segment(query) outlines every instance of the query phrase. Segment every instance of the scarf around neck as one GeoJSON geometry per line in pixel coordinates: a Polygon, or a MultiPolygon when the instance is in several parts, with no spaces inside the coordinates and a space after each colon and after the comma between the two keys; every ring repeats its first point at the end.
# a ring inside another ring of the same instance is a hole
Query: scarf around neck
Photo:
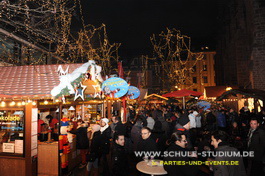
{"type": "Polygon", "coordinates": [[[105,126],[100,128],[101,133],[103,133],[109,126],[107,123],[105,126]]]}

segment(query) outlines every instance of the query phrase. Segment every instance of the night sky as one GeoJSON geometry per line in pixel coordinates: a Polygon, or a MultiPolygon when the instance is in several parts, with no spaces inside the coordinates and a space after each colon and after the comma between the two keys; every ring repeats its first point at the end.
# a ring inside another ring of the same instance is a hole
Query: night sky
{"type": "Polygon", "coordinates": [[[145,55],[151,53],[151,48],[150,37],[153,33],[157,34],[166,29],[166,27],[175,28],[182,31],[182,33],[191,37],[192,41],[192,49],[196,50],[203,46],[209,46],[209,50],[215,48],[217,28],[216,25],[217,13],[216,0],[82,0],[83,14],[86,23],[98,26],[103,23],[106,24],[108,35],[110,42],[116,42],[122,44],[119,52],[122,57],[127,58],[138,56],[143,54],[145,55]]]}

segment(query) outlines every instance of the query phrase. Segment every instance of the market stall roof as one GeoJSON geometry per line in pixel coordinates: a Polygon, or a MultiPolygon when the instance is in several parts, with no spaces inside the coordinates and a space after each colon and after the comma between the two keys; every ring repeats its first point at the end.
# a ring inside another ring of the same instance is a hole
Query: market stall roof
{"type": "Polygon", "coordinates": [[[146,97],[144,98],[147,99],[151,99],[153,98],[158,99],[162,99],[167,100],[169,99],[162,96],[155,94],[151,94],[146,97]]]}
{"type": "MultiPolygon", "coordinates": [[[[205,87],[205,96],[208,97],[217,97],[221,96],[225,91],[226,93],[226,90],[227,86],[208,86],[210,87],[205,87]]],[[[238,89],[238,86],[228,86],[231,87],[233,89],[238,89]]]]}
{"type": "Polygon", "coordinates": [[[189,90],[185,89],[181,89],[183,90],[174,91],[166,94],[161,95],[164,97],[178,97],[193,96],[202,96],[203,94],[204,93],[189,90]]]}
{"type": "Polygon", "coordinates": [[[168,100],[169,99],[156,94],[151,94],[147,96],[142,100],[141,101],[140,103],[143,104],[156,104],[163,103],[164,100],[168,100]]]}
{"type": "Polygon", "coordinates": [[[232,90],[224,92],[223,94],[216,99],[216,101],[223,101],[221,100],[229,98],[229,96],[235,96],[236,98],[237,94],[239,94],[243,95],[247,98],[255,98],[263,100],[265,100],[265,91],[256,89],[232,89],[232,90]]]}
{"type": "MultiPolygon", "coordinates": [[[[51,97],[50,93],[52,89],[60,83],[59,78],[58,72],[58,68],[59,64],[55,64],[53,65],[36,65],[14,66],[8,66],[0,67],[0,97],[11,98],[28,98],[28,97],[36,99],[40,98],[51,97]]],[[[69,73],[73,72],[74,70],[82,65],[82,63],[78,64],[60,64],[65,71],[69,65],[69,73]]]]}

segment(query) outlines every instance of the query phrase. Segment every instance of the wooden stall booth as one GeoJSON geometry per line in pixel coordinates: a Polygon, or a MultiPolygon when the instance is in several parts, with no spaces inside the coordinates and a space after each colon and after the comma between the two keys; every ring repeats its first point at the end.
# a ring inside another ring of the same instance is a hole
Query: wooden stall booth
{"type": "Polygon", "coordinates": [[[248,107],[249,111],[253,110],[256,112],[254,113],[260,112],[260,110],[264,108],[265,95],[265,91],[256,89],[233,89],[223,93],[221,96],[217,97],[216,101],[222,101],[222,104],[228,107],[232,107],[234,109],[239,112],[243,107],[248,107]]]}
{"type": "MultiPolygon", "coordinates": [[[[96,121],[101,112],[103,107],[101,101],[93,100],[93,96],[89,100],[71,99],[63,98],[58,99],[52,96],[51,90],[60,87],[62,83],[61,78],[81,67],[88,69],[92,62],[85,64],[64,64],[63,68],[67,69],[67,73],[62,71],[61,65],[42,65],[20,66],[11,66],[1,67],[0,78],[0,175],[18,176],[47,175],[51,176],[56,175],[60,175],[63,165],[62,161],[67,160],[68,165],[64,165],[67,171],[73,168],[78,164],[78,152],[75,147],[75,139],[74,136],[68,144],[69,148],[67,152],[67,156],[61,153],[60,147],[58,141],[61,134],[60,130],[62,117],[70,118],[96,121]],[[47,122],[47,117],[53,116],[47,122]]],[[[78,87],[75,95],[80,92],[78,87]]],[[[83,75],[83,71],[79,76],[79,78],[83,75]]],[[[67,76],[71,78],[74,76],[67,76]]]]}
{"type": "MultiPolygon", "coordinates": [[[[36,106],[32,105],[32,102],[25,104],[22,102],[14,100],[10,101],[10,98],[4,97],[7,99],[1,101],[0,112],[0,175],[4,175],[17,176],[17,175],[26,176],[37,175],[37,112],[36,106]]],[[[5,95],[1,95],[2,99],[5,95]]]]}

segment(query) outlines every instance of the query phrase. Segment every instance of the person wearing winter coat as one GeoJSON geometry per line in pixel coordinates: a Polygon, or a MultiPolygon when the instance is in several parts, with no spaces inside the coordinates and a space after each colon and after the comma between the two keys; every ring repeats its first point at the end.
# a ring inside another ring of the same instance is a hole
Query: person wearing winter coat
{"type": "Polygon", "coordinates": [[[122,117],[117,116],[113,116],[112,118],[112,122],[114,122],[110,125],[112,132],[112,137],[111,135],[112,139],[115,135],[115,134],[119,134],[126,135],[126,127],[123,123],[122,125],[121,118],[122,117]]]}
{"type": "Polygon", "coordinates": [[[193,150],[193,145],[195,140],[190,132],[190,122],[188,117],[183,115],[179,118],[179,122],[177,123],[175,127],[175,131],[174,132],[178,131],[182,131],[185,135],[187,142],[187,144],[186,149],[189,150],[193,150]]]}
{"type": "Polygon", "coordinates": [[[78,120],[77,123],[77,129],[73,130],[72,130],[69,132],[76,135],[76,148],[80,150],[80,154],[81,154],[82,161],[79,167],[80,168],[82,168],[86,166],[86,156],[89,146],[89,140],[87,136],[87,130],[88,124],[82,121],[83,120],[78,120]]]}
{"type": "Polygon", "coordinates": [[[196,117],[198,114],[198,112],[197,111],[193,111],[188,115],[190,122],[190,129],[195,128],[196,128],[196,117]]]}
{"type": "MultiPolygon", "coordinates": [[[[246,176],[246,173],[242,157],[240,156],[226,156],[222,155],[218,156],[218,153],[215,155],[217,155],[214,160],[217,161],[224,161],[224,162],[228,161],[228,162],[232,161],[236,161],[240,164],[236,165],[212,165],[214,176],[246,176]]],[[[212,133],[211,138],[211,145],[214,146],[215,150],[216,151],[220,153],[221,154],[221,152],[229,152],[226,154],[230,153],[237,152],[239,151],[235,148],[234,147],[230,147],[228,141],[229,137],[227,133],[219,130],[212,133]]]]}
{"type": "Polygon", "coordinates": [[[147,127],[151,129],[151,131],[154,127],[155,121],[151,116],[151,114],[147,113],[147,118],[146,119],[147,123],[147,127]]]}
{"type": "MultiPolygon", "coordinates": [[[[141,130],[141,137],[142,137],[139,141],[137,147],[137,151],[142,152],[156,152],[157,150],[156,142],[155,141],[151,136],[151,130],[147,127],[143,127],[141,130]]],[[[139,159],[141,159],[140,157],[139,159]]]]}
{"type": "Polygon", "coordinates": [[[142,127],[142,123],[141,119],[137,119],[136,123],[133,125],[131,132],[131,138],[133,145],[133,151],[136,151],[137,150],[137,146],[141,138],[141,130],[143,126],[142,127]]]}
{"type": "Polygon", "coordinates": [[[156,121],[154,127],[152,131],[151,137],[155,140],[157,147],[158,151],[162,151],[161,152],[165,151],[166,146],[166,142],[167,138],[165,131],[162,130],[162,123],[160,121],[156,121]]]}
{"type": "Polygon", "coordinates": [[[226,125],[226,120],[225,111],[222,110],[222,111],[217,114],[217,121],[218,129],[223,130],[225,131],[226,125]]]}
{"type": "Polygon", "coordinates": [[[101,173],[105,176],[107,176],[111,173],[109,173],[109,168],[108,164],[107,155],[109,154],[110,148],[111,130],[110,126],[108,125],[109,121],[107,118],[102,118],[100,122],[100,127],[101,125],[100,132],[100,151],[99,149],[100,155],[100,161],[102,162],[103,168],[103,173],[101,173]]]}
{"type": "Polygon", "coordinates": [[[125,139],[124,135],[116,134],[115,133],[114,140],[114,145],[111,158],[112,162],[111,173],[112,176],[127,176],[129,172],[129,165],[128,158],[128,154],[124,146],[125,144],[125,139]]]}
{"type": "Polygon", "coordinates": [[[184,176],[196,176],[199,170],[198,167],[199,166],[186,164],[188,162],[192,161],[196,161],[196,155],[187,156],[188,150],[186,150],[187,142],[186,137],[182,131],[177,131],[172,134],[171,139],[171,143],[167,150],[167,153],[174,153],[178,152],[178,155],[173,156],[167,155],[163,158],[164,164],[164,168],[167,172],[169,176],[177,176],[175,175],[184,176]],[[182,163],[186,163],[184,164],[168,164],[168,163],[173,161],[182,163]]]}
{"type": "Polygon", "coordinates": [[[207,109],[206,112],[205,117],[206,127],[208,131],[212,131],[216,130],[216,117],[210,109],[207,109]]]}
{"type": "Polygon", "coordinates": [[[89,176],[92,170],[91,171],[92,167],[93,166],[97,174],[98,172],[98,162],[100,154],[99,153],[101,143],[100,136],[100,125],[95,124],[91,127],[92,129],[91,140],[91,144],[89,148],[89,152],[88,153],[91,158],[90,159],[88,162],[87,167],[87,175],[89,176]]]}
{"type": "Polygon", "coordinates": [[[256,118],[252,118],[250,121],[250,127],[248,135],[248,140],[247,144],[249,152],[250,151],[254,151],[254,157],[250,157],[249,159],[248,168],[248,172],[251,176],[260,175],[265,175],[264,170],[264,166],[263,162],[265,161],[265,133],[263,129],[259,128],[259,122],[256,118]]]}
{"type": "Polygon", "coordinates": [[[198,113],[195,113],[196,118],[195,119],[196,123],[196,127],[198,131],[202,126],[201,117],[200,113],[199,113],[196,111],[195,111],[192,113],[196,112],[198,113]]]}

